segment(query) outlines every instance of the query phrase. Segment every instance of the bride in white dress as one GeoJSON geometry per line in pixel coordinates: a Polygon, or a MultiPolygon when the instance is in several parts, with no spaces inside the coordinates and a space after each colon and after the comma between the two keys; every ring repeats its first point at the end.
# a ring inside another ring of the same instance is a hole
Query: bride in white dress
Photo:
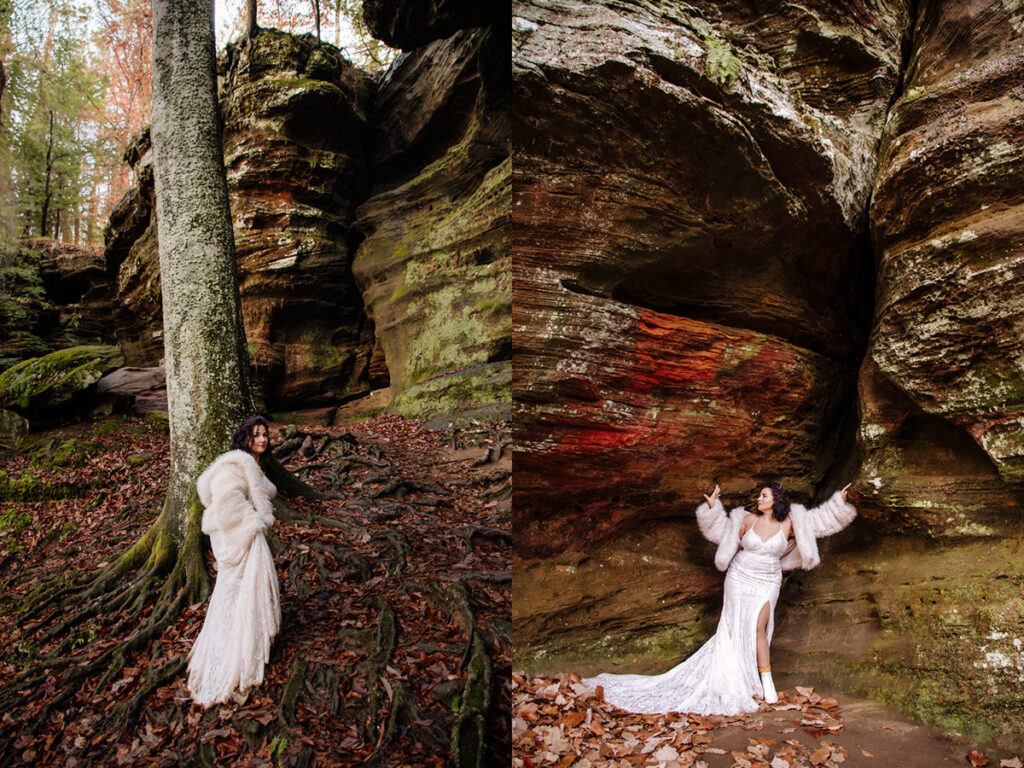
{"type": "Polygon", "coordinates": [[[809,510],[798,504],[790,504],[785,490],[777,482],[762,486],[757,502],[757,512],[752,514],[740,507],[727,514],[720,501],[718,485],[696,512],[702,534],[718,546],[715,560],[717,568],[727,571],[724,588],[723,607],[716,634],[689,658],[663,674],[654,676],[602,674],[583,681],[591,687],[603,686],[605,700],[624,710],[642,713],[688,712],[703,714],[734,715],[759,709],[755,695],[772,704],[778,700],[770,672],[769,650],[783,570],[799,567],[810,570],[819,563],[816,539],[839,532],[855,518],[857,512],[847,501],[848,484],[820,506],[809,510]]]}
{"type": "Polygon", "coordinates": [[[211,548],[217,562],[216,580],[203,626],[189,654],[188,687],[194,701],[206,707],[232,699],[243,703],[249,690],[262,683],[272,641],[280,627],[279,585],[271,553],[264,533],[275,522],[271,502],[277,488],[262,474],[257,460],[269,446],[267,422],[257,415],[244,422],[233,435],[231,450],[219,456],[203,473],[197,481],[199,496],[205,507],[202,520],[202,531],[210,536],[211,548]]]}

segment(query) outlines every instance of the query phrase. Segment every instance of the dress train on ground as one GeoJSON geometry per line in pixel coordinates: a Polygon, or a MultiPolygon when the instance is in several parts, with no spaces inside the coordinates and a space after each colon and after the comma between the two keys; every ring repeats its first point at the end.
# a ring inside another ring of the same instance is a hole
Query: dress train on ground
{"type": "Polygon", "coordinates": [[[787,538],[779,532],[764,542],[751,528],[741,539],[742,547],[730,564],[725,579],[722,614],[715,635],[685,661],[661,675],[618,675],[605,673],[583,681],[591,687],[603,686],[605,700],[622,709],[640,713],[688,712],[706,714],[734,715],[758,710],[759,704],[753,697],[762,695],[763,690],[756,659],[756,630],[758,614],[767,602],[770,606],[767,634],[770,643],[774,626],[774,613],[780,590],[782,573],[781,558],[787,549],[787,538]]]}

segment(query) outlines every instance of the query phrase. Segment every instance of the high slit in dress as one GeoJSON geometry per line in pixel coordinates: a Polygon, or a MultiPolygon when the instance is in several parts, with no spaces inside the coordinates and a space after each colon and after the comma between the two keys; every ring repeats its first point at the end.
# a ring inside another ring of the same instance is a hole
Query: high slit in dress
{"type": "Polygon", "coordinates": [[[685,661],[661,675],[652,676],[629,674],[620,675],[605,673],[583,681],[591,687],[603,686],[605,700],[624,710],[640,713],[663,713],[673,711],[706,714],[734,715],[758,710],[759,704],[753,698],[763,693],[756,660],[756,636],[758,614],[767,602],[770,607],[766,633],[770,644],[773,632],[774,614],[782,579],[781,559],[787,551],[789,544],[781,529],[765,541],[751,528],[740,539],[741,547],[730,564],[725,578],[722,614],[715,635],[685,661]]]}

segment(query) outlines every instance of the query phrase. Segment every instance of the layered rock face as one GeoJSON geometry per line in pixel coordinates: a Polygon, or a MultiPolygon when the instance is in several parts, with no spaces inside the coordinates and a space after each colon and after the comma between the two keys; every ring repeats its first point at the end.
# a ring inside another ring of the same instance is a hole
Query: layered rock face
{"type": "Polygon", "coordinates": [[[163,346],[161,297],[151,142],[147,129],[129,147],[124,158],[132,167],[138,186],[129,190],[114,209],[104,233],[106,268],[114,280],[115,325],[118,343],[129,366],[156,366],[163,360],[163,346]]]}
{"type": "Polygon", "coordinates": [[[752,21],[738,4],[720,3],[696,17],[661,7],[598,8],[564,3],[517,4],[515,106],[526,128],[516,136],[514,192],[517,445],[515,606],[519,662],[537,668],[662,672],[696,649],[715,627],[721,580],[690,516],[700,494],[721,481],[727,506],[744,503],[762,480],[781,478],[803,502],[852,479],[862,519],[823,545],[823,567],[788,577],[777,614],[772,664],[801,683],[835,685],[886,700],[927,722],[1019,750],[1024,729],[1017,698],[1022,672],[1020,514],[1021,403],[1020,214],[1024,11],[1011,4],[780,5],[752,21]]]}
{"type": "Polygon", "coordinates": [[[507,32],[499,28],[469,28],[400,55],[376,93],[370,141],[374,183],[372,196],[359,208],[357,225],[365,235],[352,266],[389,366],[392,397],[391,410],[407,416],[426,418],[443,414],[485,418],[507,418],[510,406],[511,350],[509,210],[511,202],[510,172],[504,102],[507,89],[507,32]]]}
{"type": "Polygon", "coordinates": [[[362,9],[364,21],[373,36],[390,46],[408,51],[438,39],[446,38],[463,29],[495,25],[507,28],[510,8],[508,0],[489,0],[485,3],[474,0],[437,0],[427,3],[404,0],[364,0],[362,9]]]}
{"type": "MultiPolygon", "coordinates": [[[[510,399],[509,161],[503,103],[508,87],[508,37],[487,27],[469,28],[480,19],[456,10],[402,42],[409,47],[379,84],[341,59],[332,47],[271,30],[261,31],[252,50],[232,48],[222,94],[225,117],[225,154],[235,227],[242,306],[254,369],[269,407],[328,404],[391,381],[393,411],[416,417],[507,417],[510,399]],[[420,46],[423,34],[435,42],[420,46]]],[[[148,138],[143,136],[128,154],[141,184],[115,210],[107,236],[107,263],[117,275],[120,307],[119,338],[130,366],[154,366],[162,356],[157,239],[148,138]]]]}
{"type": "MultiPolygon", "coordinates": [[[[373,331],[350,271],[354,207],[367,195],[366,112],[373,91],[370,78],[347,62],[330,45],[316,45],[311,36],[298,37],[266,29],[257,36],[251,49],[233,48],[221,98],[225,117],[225,157],[235,230],[242,309],[256,381],[269,408],[328,403],[370,390],[369,367],[374,348],[373,331]]],[[[130,366],[151,366],[161,361],[162,347],[157,241],[150,152],[145,136],[130,153],[141,186],[130,192],[113,213],[107,236],[107,263],[118,272],[119,338],[130,366]]]]}
{"type": "Polygon", "coordinates": [[[887,124],[871,214],[872,233],[879,264],[876,321],[859,388],[864,414],[860,429],[869,499],[885,512],[882,517],[939,537],[1000,536],[1020,530],[1019,494],[1024,488],[1024,316],[1019,291],[1024,274],[1024,168],[1019,161],[1024,131],[1024,7],[925,3],[920,5],[902,97],[894,104],[887,124]]]}
{"type": "Polygon", "coordinates": [[[22,241],[0,256],[0,370],[27,358],[43,355],[64,347],[88,344],[107,344],[114,339],[110,282],[104,267],[103,253],[98,249],[44,239],[22,241]]]}
{"type": "Polygon", "coordinates": [[[368,390],[368,369],[373,347],[373,331],[351,273],[350,246],[355,206],[367,196],[364,146],[371,80],[327,45],[317,46],[314,39],[267,30],[260,33],[248,55],[243,45],[235,48],[224,89],[225,157],[236,239],[239,284],[251,361],[264,385],[266,401],[281,404],[325,404],[368,390]]]}
{"type": "Polygon", "coordinates": [[[896,9],[786,3],[768,20],[739,2],[705,8],[536,2],[518,4],[513,24],[515,141],[514,205],[517,438],[517,544],[523,554],[545,555],[607,539],[655,518],[679,514],[678,499],[697,500],[717,482],[742,502],[760,479],[780,478],[806,499],[822,482],[853,393],[853,383],[868,328],[872,269],[863,226],[884,119],[897,85],[904,18],[896,9]]]}

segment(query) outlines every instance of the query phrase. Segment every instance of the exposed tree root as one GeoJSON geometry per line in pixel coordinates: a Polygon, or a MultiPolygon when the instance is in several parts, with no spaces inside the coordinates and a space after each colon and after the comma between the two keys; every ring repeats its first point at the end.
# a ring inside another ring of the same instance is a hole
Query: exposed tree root
{"type": "Polygon", "coordinates": [[[473,466],[481,466],[485,464],[498,463],[503,456],[505,448],[511,445],[512,441],[503,437],[499,431],[494,436],[492,445],[488,450],[486,455],[480,459],[474,462],[473,466]]]}
{"type": "Polygon", "coordinates": [[[510,583],[512,578],[510,570],[500,570],[498,571],[471,571],[459,572],[458,577],[464,581],[475,581],[494,584],[510,583]]]}
{"type": "Polygon", "coordinates": [[[445,590],[435,589],[427,593],[434,603],[462,627],[468,638],[467,649],[462,663],[467,673],[457,707],[455,724],[452,730],[450,743],[452,762],[457,768],[482,768],[485,764],[488,744],[486,719],[490,708],[493,692],[493,675],[491,662],[483,639],[475,629],[476,622],[469,591],[463,583],[457,581],[445,590]]]}
{"type": "Polygon", "coordinates": [[[294,728],[296,724],[295,717],[295,711],[303,686],[303,682],[307,666],[306,660],[300,657],[295,657],[282,693],[279,717],[279,722],[286,728],[294,728]]]}
{"type": "Polygon", "coordinates": [[[388,745],[392,744],[405,728],[414,723],[419,723],[428,739],[439,746],[443,743],[443,736],[440,730],[433,726],[422,726],[430,720],[421,709],[415,697],[400,679],[388,677],[388,667],[397,645],[398,629],[397,617],[390,607],[382,599],[376,628],[373,634],[373,649],[367,664],[367,677],[371,686],[366,718],[367,735],[375,742],[375,750],[366,761],[366,765],[377,765],[385,753],[388,745]]]}
{"type": "Polygon", "coordinates": [[[387,570],[387,576],[392,577],[400,575],[405,569],[407,562],[407,557],[411,550],[407,540],[403,535],[393,531],[378,531],[372,535],[371,540],[380,540],[386,542],[389,559],[387,570]]]}
{"type": "Polygon", "coordinates": [[[346,432],[341,435],[331,435],[323,433],[307,432],[299,429],[294,426],[289,426],[283,433],[281,442],[273,453],[279,459],[284,459],[299,449],[307,458],[315,459],[327,450],[331,445],[340,445],[342,454],[350,447],[358,444],[357,438],[350,432],[346,432]],[[314,445],[318,440],[322,441],[319,446],[314,445]]]}
{"type": "Polygon", "coordinates": [[[265,475],[277,487],[278,493],[286,496],[307,498],[317,500],[337,498],[335,495],[319,491],[301,480],[285,468],[274,454],[266,452],[261,460],[260,465],[265,475]]]}
{"type": "Polygon", "coordinates": [[[385,496],[397,498],[402,498],[411,493],[422,492],[426,492],[440,496],[449,496],[451,492],[446,489],[436,486],[424,486],[414,483],[408,479],[399,477],[388,479],[385,485],[372,494],[372,498],[379,498],[385,496]]]}
{"type": "Polygon", "coordinates": [[[510,544],[512,540],[512,536],[511,532],[501,529],[488,526],[473,524],[469,524],[462,527],[459,532],[466,546],[467,552],[472,552],[474,548],[474,539],[478,537],[501,541],[510,544]]]}
{"type": "MultiPolygon", "coordinates": [[[[159,687],[168,683],[183,673],[187,663],[185,656],[178,655],[159,668],[151,668],[145,684],[140,690],[136,692],[128,702],[121,705],[117,718],[117,725],[116,729],[119,737],[135,719],[147,697],[159,687]]],[[[153,658],[157,657],[159,653],[159,647],[154,647],[153,658]]]]}
{"type": "MultiPolygon", "coordinates": [[[[40,619],[25,629],[38,631],[43,642],[65,635],[47,657],[38,659],[0,691],[0,709],[24,708],[46,692],[49,679],[57,673],[58,693],[28,722],[19,723],[20,727],[34,730],[45,726],[51,714],[70,700],[87,680],[97,678],[100,691],[118,677],[131,653],[147,647],[177,618],[185,604],[205,600],[211,588],[202,557],[200,534],[201,505],[196,499],[188,510],[185,535],[179,547],[170,531],[171,510],[168,502],[158,520],[140,540],[106,567],[87,578],[67,584],[58,579],[34,591],[25,601],[25,616],[40,619]],[[101,629],[105,634],[117,632],[134,626],[128,637],[84,662],[78,646],[90,644],[101,629]]],[[[151,675],[137,699],[129,702],[117,722],[122,731],[145,697],[161,681],[179,672],[184,660],[176,659],[165,663],[157,643],[151,655],[151,675]]],[[[7,758],[10,740],[0,737],[0,762],[7,758]]]]}

